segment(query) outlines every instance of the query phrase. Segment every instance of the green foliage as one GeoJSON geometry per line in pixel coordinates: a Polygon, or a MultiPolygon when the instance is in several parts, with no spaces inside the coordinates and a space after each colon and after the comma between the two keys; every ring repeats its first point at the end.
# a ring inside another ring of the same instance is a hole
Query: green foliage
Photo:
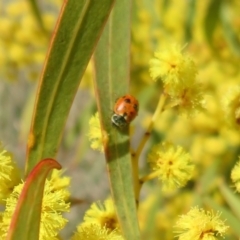
{"type": "Polygon", "coordinates": [[[107,134],[107,139],[104,143],[105,154],[111,186],[112,196],[116,205],[116,209],[125,239],[140,239],[139,233],[137,216],[136,211],[136,204],[134,196],[134,190],[132,173],[131,158],[128,128],[122,130],[112,125],[110,120],[115,101],[119,97],[129,92],[129,81],[130,61],[129,57],[130,45],[130,1],[126,0],[124,1],[117,1],[102,35],[95,53],[94,59],[96,70],[95,93],[97,98],[98,108],[102,125],[102,131],[107,134]],[[124,20],[121,16],[124,11],[124,20]]]}
{"type": "Polygon", "coordinates": [[[55,168],[60,169],[61,167],[59,163],[52,159],[45,159],[36,165],[36,166],[27,178],[18,201],[16,208],[12,217],[7,237],[6,240],[22,240],[39,239],[39,232],[40,222],[42,210],[42,201],[44,188],[44,184],[47,176],[50,171],[55,168]]]}
{"type": "Polygon", "coordinates": [[[114,2],[110,0],[103,3],[92,1],[78,2],[80,1],[71,0],[67,2],[62,11],[52,39],[52,44],[50,48],[42,75],[41,75],[32,124],[29,136],[28,152],[26,170],[27,174],[34,167],[37,162],[46,157],[55,157],[62,136],[62,132],[73,100],[86,67],[107,18],[113,3],[114,2]]]}
{"type": "MultiPolygon", "coordinates": [[[[237,0],[182,1],[174,0],[143,0],[139,1],[115,0],[69,0],[64,2],[53,34],[38,86],[33,114],[28,108],[22,120],[24,130],[31,128],[28,138],[25,171],[26,181],[8,232],[8,239],[38,239],[40,222],[42,195],[45,179],[50,169],[59,165],[51,160],[40,161],[46,158],[55,158],[61,148],[59,160],[64,159],[68,169],[76,169],[80,161],[90,158],[93,165],[105,158],[111,194],[115,206],[118,222],[115,222],[115,209],[109,214],[107,204],[99,206],[95,203],[88,212],[90,223],[84,220],[74,237],[78,240],[94,231],[91,236],[113,236],[117,239],[136,240],[141,239],[158,240],[172,240],[175,235],[174,228],[179,216],[186,213],[194,206],[223,213],[218,215],[230,228],[225,239],[240,238],[239,223],[240,225],[239,194],[231,190],[230,174],[239,154],[240,139],[239,135],[240,117],[239,58],[240,54],[239,17],[240,6],[237,0]],[[138,98],[140,103],[139,115],[130,126],[120,129],[112,125],[111,120],[116,99],[128,93],[132,94],[138,98]],[[93,128],[103,137],[96,142],[103,143],[104,155],[94,155],[89,149],[87,124],[91,116],[98,110],[101,129],[93,128]],[[178,164],[180,158],[175,149],[182,149],[188,153],[189,159],[195,167],[193,176],[185,188],[166,193],[162,189],[167,180],[172,180],[174,186],[186,182],[191,175],[186,169],[186,159],[182,158],[183,165],[178,164]],[[170,142],[174,146],[181,146],[171,150],[164,148],[161,153],[155,154],[160,148],[152,149],[153,145],[159,146],[164,142],[170,142]],[[146,155],[153,152],[151,161],[155,167],[149,172],[146,155]],[[154,178],[159,178],[161,185],[153,183],[144,183],[154,178]],[[80,97],[80,104],[74,107],[76,92],[80,97]],[[149,61],[154,82],[150,79],[149,61]],[[113,228],[119,223],[121,230],[113,228]],[[68,118],[70,124],[65,127],[68,118]],[[133,135],[132,126],[136,127],[133,135]],[[29,127],[30,117],[33,121],[29,127]],[[71,158],[75,158],[72,166],[71,158]],[[190,115],[187,119],[183,114],[190,115]]],[[[29,74],[27,68],[36,73],[42,63],[41,56],[44,54],[49,31],[47,10],[51,9],[50,2],[45,5],[33,0],[28,0],[29,9],[23,8],[23,17],[13,5],[5,9],[0,19],[0,57],[1,77],[17,79],[19,71],[29,74]],[[31,9],[35,19],[34,26],[24,14],[31,9]],[[4,14],[13,15],[20,23],[9,22],[4,14]],[[37,70],[31,68],[37,64],[37,70]],[[22,24],[25,31],[21,31],[22,24]]],[[[15,128],[15,117],[7,119],[8,104],[3,112],[4,104],[0,95],[0,121],[1,131],[12,121],[15,128]],[[6,125],[1,123],[4,118],[8,120],[6,125]]],[[[89,175],[92,166],[78,175],[88,175],[97,185],[102,176],[89,175]]],[[[199,230],[193,218],[185,230],[199,230]]],[[[218,234],[214,226],[210,230],[203,229],[202,234],[218,234]]],[[[108,194],[100,189],[101,197],[93,192],[93,198],[98,199],[108,194]]],[[[73,203],[85,202],[73,197],[65,200],[73,203]]],[[[238,184],[240,177],[237,170],[234,183],[238,184]]],[[[11,189],[5,187],[7,197],[13,189],[11,184],[11,189]]],[[[5,174],[5,178],[10,181],[9,175],[0,172],[0,179],[5,174]]],[[[0,217],[0,237],[2,233],[2,221],[0,217]]],[[[60,5],[52,0],[56,6],[60,5]]]]}

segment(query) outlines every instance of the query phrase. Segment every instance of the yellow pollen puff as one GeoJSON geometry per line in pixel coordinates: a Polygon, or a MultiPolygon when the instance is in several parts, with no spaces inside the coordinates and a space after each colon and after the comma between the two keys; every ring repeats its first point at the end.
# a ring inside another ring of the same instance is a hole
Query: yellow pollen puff
{"type": "Polygon", "coordinates": [[[79,225],[77,229],[77,231],[71,239],[72,240],[98,240],[96,239],[103,240],[124,240],[122,236],[117,233],[119,232],[115,231],[108,231],[110,230],[97,224],[91,223],[92,224],[86,223],[82,223],[84,224],[79,225]]]}
{"type": "Polygon", "coordinates": [[[223,138],[219,137],[210,137],[206,139],[205,139],[204,143],[204,147],[207,152],[217,156],[217,155],[221,155],[221,154],[225,153],[225,152],[227,148],[227,144],[225,140],[223,138]]]}
{"type": "Polygon", "coordinates": [[[0,38],[6,40],[10,39],[12,37],[13,33],[14,30],[17,24],[12,21],[10,21],[10,19],[6,17],[2,17],[1,19],[0,17],[0,38]]]}
{"type": "Polygon", "coordinates": [[[29,11],[29,6],[27,2],[22,0],[17,0],[19,1],[13,1],[6,5],[6,13],[10,16],[16,17],[21,16],[22,16],[23,12],[25,12],[29,11]]]}
{"type": "Polygon", "coordinates": [[[189,154],[183,150],[183,148],[179,146],[175,146],[172,144],[167,142],[163,142],[163,143],[155,145],[151,150],[148,156],[148,161],[152,169],[156,174],[161,181],[163,186],[163,191],[169,190],[173,190],[184,186],[187,182],[192,177],[194,168],[189,154]]]}
{"type": "Polygon", "coordinates": [[[13,44],[12,44],[10,48],[8,54],[9,52],[9,56],[11,60],[15,62],[20,63],[26,60],[26,53],[23,47],[23,46],[20,45],[16,43],[15,43],[13,44]]]}
{"type": "MultiPolygon", "coordinates": [[[[70,203],[66,203],[65,200],[70,194],[67,188],[60,188],[56,189],[56,179],[53,181],[51,178],[50,180],[46,180],[44,190],[41,211],[41,217],[40,226],[39,239],[56,239],[59,232],[66,224],[68,220],[63,217],[62,214],[64,212],[69,212],[70,207],[70,203]]],[[[6,201],[6,208],[3,214],[3,220],[1,225],[1,229],[3,233],[0,239],[5,239],[9,226],[10,221],[23,188],[25,183],[21,183],[14,187],[13,191],[6,201]]]]}
{"type": "MultiPolygon", "coordinates": [[[[0,188],[0,202],[5,204],[6,202],[6,200],[12,192],[13,188],[20,182],[20,171],[17,167],[15,163],[11,154],[5,150],[1,144],[0,142],[0,183],[1,181],[0,188]]],[[[1,234],[0,237],[1,239],[1,234]]]]}
{"type": "Polygon", "coordinates": [[[191,58],[187,55],[182,53],[182,48],[177,45],[174,45],[161,49],[154,54],[155,58],[150,61],[150,75],[154,80],[158,79],[162,80],[166,89],[171,93],[176,88],[190,86],[194,83],[197,71],[195,64],[191,58]]]}
{"type": "Polygon", "coordinates": [[[121,234],[120,228],[115,210],[112,199],[107,199],[103,204],[99,202],[93,203],[90,208],[86,212],[84,218],[84,222],[80,224],[77,228],[77,232],[73,236],[72,240],[83,240],[87,239],[92,240],[98,239],[109,240],[123,240],[123,236],[121,234]]]}
{"type": "Polygon", "coordinates": [[[102,133],[101,129],[99,116],[98,112],[93,116],[92,116],[89,122],[89,131],[88,136],[91,143],[91,148],[95,150],[100,150],[98,151],[103,152],[103,146],[107,144],[108,140],[108,135],[104,130],[102,133]]]}
{"type": "Polygon", "coordinates": [[[175,233],[177,234],[178,240],[197,240],[208,239],[215,240],[219,239],[217,235],[223,236],[226,232],[229,227],[225,225],[225,222],[220,219],[220,213],[215,214],[211,211],[203,211],[205,210],[197,207],[193,207],[186,215],[182,215],[177,222],[175,228],[176,228],[175,233]]]}
{"type": "Polygon", "coordinates": [[[225,118],[230,127],[237,128],[237,130],[240,126],[240,86],[238,85],[237,85],[230,88],[225,95],[222,101],[223,107],[223,109],[225,113],[225,118]]]}

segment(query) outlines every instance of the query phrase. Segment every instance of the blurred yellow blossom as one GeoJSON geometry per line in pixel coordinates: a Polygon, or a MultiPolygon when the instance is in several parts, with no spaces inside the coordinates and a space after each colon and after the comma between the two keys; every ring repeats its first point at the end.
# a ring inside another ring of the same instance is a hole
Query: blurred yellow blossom
{"type": "Polygon", "coordinates": [[[28,77],[34,76],[36,80],[36,73],[38,73],[43,63],[50,37],[50,35],[56,20],[56,13],[59,11],[60,3],[55,1],[48,3],[50,7],[43,7],[42,14],[43,26],[44,24],[46,32],[40,27],[33,13],[29,3],[23,0],[14,0],[10,1],[5,1],[4,6],[1,10],[0,21],[0,48],[1,52],[0,61],[0,75],[9,80],[16,80],[19,70],[27,73],[28,77]]]}
{"type": "MultiPolygon", "coordinates": [[[[62,213],[64,212],[68,212],[70,208],[70,204],[64,201],[69,197],[69,193],[68,189],[64,188],[56,189],[55,186],[55,179],[49,179],[51,180],[46,180],[45,185],[43,196],[42,207],[41,219],[40,224],[40,240],[55,239],[59,231],[67,224],[67,219],[63,218],[62,213]]],[[[5,239],[11,220],[13,214],[20,195],[24,185],[24,182],[15,187],[12,193],[8,199],[7,197],[6,204],[6,208],[3,214],[2,221],[0,224],[2,232],[1,239],[5,239]]]]}
{"type": "MultiPolygon", "coordinates": [[[[161,14],[163,19],[162,20],[164,23],[164,27],[167,31],[171,32],[171,36],[170,37],[175,40],[180,41],[183,39],[185,34],[184,29],[182,26],[184,25],[187,19],[187,15],[185,14],[181,14],[187,9],[187,5],[189,5],[189,3],[185,1],[171,0],[169,0],[169,3],[167,8],[159,14],[161,14]]],[[[163,1],[157,1],[155,2],[159,2],[163,5],[163,1]]],[[[164,8],[164,6],[161,6],[161,8],[164,8]]]]}
{"type": "Polygon", "coordinates": [[[179,240],[218,240],[217,236],[223,236],[226,232],[229,227],[225,225],[224,220],[223,222],[220,218],[220,213],[215,214],[211,211],[203,211],[205,210],[197,207],[193,207],[186,215],[181,215],[178,220],[175,227],[176,228],[175,233],[176,233],[179,240]]]}
{"type": "Polygon", "coordinates": [[[194,83],[197,72],[197,69],[195,64],[191,57],[186,54],[182,54],[182,48],[177,45],[172,45],[169,47],[164,48],[166,49],[161,49],[154,54],[155,58],[150,61],[150,75],[154,80],[159,79],[163,81],[166,92],[171,94],[175,90],[180,88],[184,88],[190,86],[194,83]]]}
{"type": "Polygon", "coordinates": [[[163,142],[163,143],[155,145],[151,150],[148,156],[148,161],[151,167],[154,172],[153,174],[158,177],[161,181],[163,185],[163,190],[172,190],[184,186],[187,182],[192,177],[194,168],[193,164],[192,164],[190,155],[184,151],[182,147],[178,146],[174,146],[173,144],[167,142],[163,142]]]}
{"type": "Polygon", "coordinates": [[[240,126],[240,86],[238,85],[229,89],[223,99],[223,104],[225,115],[225,117],[227,121],[231,126],[239,128],[240,126]]]}
{"type": "Polygon", "coordinates": [[[64,171],[62,170],[58,170],[54,169],[52,172],[51,176],[51,180],[54,191],[66,188],[68,188],[70,184],[71,179],[69,178],[71,177],[63,176],[64,171]]]}
{"type": "Polygon", "coordinates": [[[199,111],[203,110],[203,103],[204,103],[202,87],[200,83],[196,81],[197,69],[195,64],[192,58],[186,54],[182,54],[182,49],[177,45],[172,45],[166,49],[162,49],[155,53],[155,58],[150,61],[150,75],[154,80],[159,79],[163,82],[164,86],[164,92],[170,96],[172,102],[171,107],[177,106],[180,112],[180,113],[190,115],[190,116],[199,111]]]}
{"type": "Polygon", "coordinates": [[[84,218],[84,221],[88,223],[94,223],[98,224],[103,227],[105,227],[110,230],[115,230],[116,228],[119,232],[120,231],[120,227],[118,221],[114,206],[112,199],[108,198],[110,199],[105,200],[104,204],[100,203],[101,202],[93,203],[90,208],[90,209],[86,211],[84,218]]]}
{"type": "Polygon", "coordinates": [[[203,92],[201,86],[201,84],[196,82],[197,83],[192,84],[191,86],[187,87],[181,91],[175,96],[173,97],[174,102],[176,105],[180,113],[183,114],[191,116],[203,110],[204,108],[204,103],[203,92]]]}
{"type": "Polygon", "coordinates": [[[77,229],[77,231],[72,238],[72,240],[124,240],[124,238],[120,235],[115,230],[111,231],[105,227],[101,227],[100,225],[92,223],[84,223],[80,225],[79,225],[77,229]]]}
{"type": "Polygon", "coordinates": [[[214,156],[219,156],[227,151],[227,148],[226,139],[223,138],[219,136],[212,136],[207,139],[206,138],[202,144],[203,149],[205,154],[209,153],[213,155],[214,156]]]}
{"type": "Polygon", "coordinates": [[[89,131],[88,136],[91,143],[91,148],[95,150],[100,150],[98,151],[103,152],[103,149],[104,141],[107,141],[108,137],[108,135],[105,131],[103,137],[102,134],[101,129],[99,116],[98,112],[93,116],[92,116],[89,122],[89,131]]]}
{"type": "Polygon", "coordinates": [[[231,174],[231,178],[236,188],[237,192],[240,192],[240,161],[238,161],[235,165],[233,169],[232,170],[231,174]]]}
{"type": "Polygon", "coordinates": [[[5,203],[5,199],[9,197],[9,196],[12,192],[14,187],[18,184],[19,184],[21,180],[20,177],[20,170],[19,170],[14,162],[11,154],[5,150],[1,144],[0,142],[0,202],[5,203]]]}
{"type": "Polygon", "coordinates": [[[172,227],[176,222],[180,213],[190,208],[194,199],[192,192],[187,190],[185,191],[179,191],[176,198],[172,196],[174,195],[168,194],[163,194],[158,191],[153,191],[146,196],[140,203],[138,209],[138,216],[140,228],[142,239],[159,240],[159,239],[164,240],[174,240],[174,234],[172,231],[172,227]],[[159,199],[164,199],[167,201],[162,201],[159,199]],[[149,224],[152,225],[149,230],[149,224]]]}
{"type": "Polygon", "coordinates": [[[110,199],[105,200],[104,204],[100,203],[101,202],[93,203],[90,208],[90,209],[86,211],[84,218],[84,222],[78,226],[77,230],[78,230],[75,234],[73,238],[73,240],[89,239],[101,239],[106,240],[110,239],[123,240],[123,238],[120,231],[120,228],[115,210],[112,199],[108,198],[110,199]],[[83,237],[85,236],[86,238],[83,237]]]}

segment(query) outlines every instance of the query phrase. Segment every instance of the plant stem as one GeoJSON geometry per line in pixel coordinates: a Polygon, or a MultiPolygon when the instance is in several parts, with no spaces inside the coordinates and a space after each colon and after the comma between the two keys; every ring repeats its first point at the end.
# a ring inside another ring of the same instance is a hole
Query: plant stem
{"type": "Polygon", "coordinates": [[[156,120],[159,116],[161,112],[162,112],[164,108],[164,104],[166,100],[167,97],[166,94],[163,93],[160,98],[156,109],[154,113],[150,123],[146,131],[145,132],[143,137],[137,149],[135,156],[136,161],[138,161],[140,155],[146,143],[149,138],[153,128],[154,124],[156,120]]]}
{"type": "Polygon", "coordinates": [[[149,138],[153,128],[155,122],[159,116],[160,114],[164,109],[164,105],[167,98],[167,95],[164,93],[162,93],[159,99],[159,101],[156,109],[154,113],[150,123],[135,153],[133,151],[132,154],[132,160],[133,178],[134,182],[135,198],[137,206],[138,206],[139,198],[141,187],[143,182],[141,182],[142,178],[139,182],[139,172],[138,163],[139,157],[146,143],[149,138]]]}
{"type": "Polygon", "coordinates": [[[145,182],[153,179],[157,177],[158,175],[159,177],[159,172],[157,171],[153,171],[155,172],[151,172],[151,173],[146,175],[139,179],[139,182],[141,186],[144,182],[145,182]]]}

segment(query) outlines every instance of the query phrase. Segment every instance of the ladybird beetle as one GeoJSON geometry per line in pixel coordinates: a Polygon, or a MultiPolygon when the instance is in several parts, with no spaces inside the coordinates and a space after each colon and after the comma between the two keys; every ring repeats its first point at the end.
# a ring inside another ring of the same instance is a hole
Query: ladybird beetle
{"type": "Polygon", "coordinates": [[[117,99],[114,108],[114,114],[113,114],[111,119],[113,124],[120,128],[124,127],[130,123],[137,115],[138,113],[138,109],[139,105],[137,100],[136,99],[136,98],[131,95],[126,95],[117,99]]]}

